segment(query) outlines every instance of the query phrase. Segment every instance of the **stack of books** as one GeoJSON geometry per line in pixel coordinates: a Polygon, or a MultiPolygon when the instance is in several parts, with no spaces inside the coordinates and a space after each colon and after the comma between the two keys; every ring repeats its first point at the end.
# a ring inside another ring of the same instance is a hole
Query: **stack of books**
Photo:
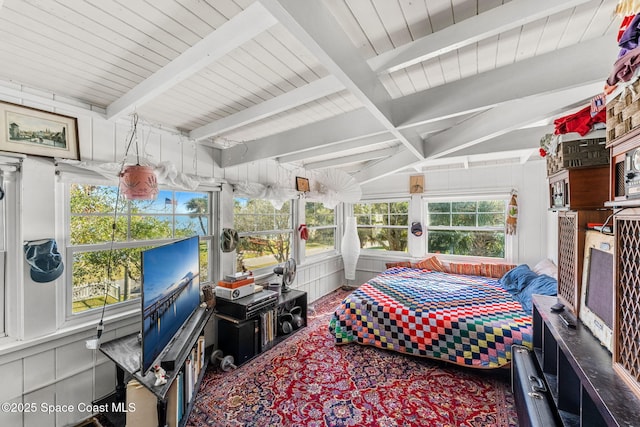
{"type": "Polygon", "coordinates": [[[255,290],[254,278],[251,272],[246,273],[238,273],[234,275],[228,275],[224,276],[224,280],[219,281],[215,289],[216,297],[233,300],[253,294],[255,290]]]}

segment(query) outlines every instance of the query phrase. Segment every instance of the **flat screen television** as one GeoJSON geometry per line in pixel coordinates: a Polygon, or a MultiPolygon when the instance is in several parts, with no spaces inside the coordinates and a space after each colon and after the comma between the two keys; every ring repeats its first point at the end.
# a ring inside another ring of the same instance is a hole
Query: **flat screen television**
{"type": "Polygon", "coordinates": [[[613,338],[614,287],[613,274],[613,264],[614,236],[604,234],[597,231],[587,231],[585,239],[583,281],[581,293],[581,300],[579,317],[583,323],[601,343],[604,347],[611,351],[613,338]]]}
{"type": "Polygon", "coordinates": [[[200,304],[199,268],[199,240],[197,235],[168,244],[146,250],[141,252],[142,278],[142,303],[141,374],[145,374],[154,364],[156,360],[200,304]]]}

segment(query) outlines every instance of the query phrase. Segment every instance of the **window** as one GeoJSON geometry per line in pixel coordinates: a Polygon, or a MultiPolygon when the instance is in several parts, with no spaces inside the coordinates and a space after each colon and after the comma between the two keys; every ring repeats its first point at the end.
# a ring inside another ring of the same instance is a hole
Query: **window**
{"type": "Polygon", "coordinates": [[[290,256],[293,231],[292,226],[292,202],[286,201],[279,210],[269,200],[234,198],[234,227],[238,232],[240,239],[236,252],[236,265],[237,271],[256,270],[269,267],[286,261],[290,256]]]}
{"type": "Polygon", "coordinates": [[[354,214],[358,228],[358,232],[361,243],[361,247],[365,249],[406,252],[408,239],[408,219],[409,201],[398,201],[396,202],[376,202],[360,203],[354,204],[353,209],[354,214]]]}
{"type": "Polygon", "coordinates": [[[336,222],[335,213],[334,209],[325,207],[322,203],[314,202],[305,202],[305,219],[308,230],[309,236],[305,244],[305,256],[313,256],[335,250],[336,222]]]}
{"type": "Polygon", "coordinates": [[[148,248],[193,235],[208,236],[201,239],[201,282],[208,280],[209,272],[211,194],[203,192],[185,192],[161,190],[155,201],[126,201],[122,196],[116,204],[117,186],[89,185],[73,183],[68,185],[69,215],[68,251],[72,258],[71,273],[72,281],[71,312],[75,314],[95,308],[101,307],[105,304],[114,304],[140,297],[140,252],[148,248]],[[116,205],[118,210],[115,216],[116,205]]]}
{"type": "Polygon", "coordinates": [[[488,199],[484,200],[439,200],[427,201],[426,205],[427,219],[427,251],[431,253],[442,253],[468,256],[505,257],[505,247],[506,199],[488,199]]]}

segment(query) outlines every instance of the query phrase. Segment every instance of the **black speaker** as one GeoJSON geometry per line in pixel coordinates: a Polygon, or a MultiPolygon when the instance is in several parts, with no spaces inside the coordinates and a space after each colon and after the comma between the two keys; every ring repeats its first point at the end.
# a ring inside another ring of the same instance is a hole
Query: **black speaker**
{"type": "Polygon", "coordinates": [[[239,365],[254,357],[259,351],[258,344],[259,346],[259,325],[258,320],[250,320],[239,322],[234,322],[223,318],[219,318],[218,325],[218,347],[224,354],[233,356],[235,365],[239,365]]]}

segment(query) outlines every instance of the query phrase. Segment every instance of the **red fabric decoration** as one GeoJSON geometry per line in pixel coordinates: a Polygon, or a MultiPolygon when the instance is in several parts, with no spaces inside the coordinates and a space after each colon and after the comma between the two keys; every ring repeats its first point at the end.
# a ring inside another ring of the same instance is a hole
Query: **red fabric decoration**
{"type": "Polygon", "coordinates": [[[570,115],[564,116],[554,120],[555,130],[555,134],[557,135],[576,132],[583,136],[590,132],[595,123],[606,123],[606,110],[602,110],[592,117],[591,114],[591,106],[588,105],[576,113],[570,115]]]}
{"type": "Polygon", "coordinates": [[[300,238],[303,240],[308,240],[309,236],[308,234],[308,230],[306,224],[301,224],[298,229],[298,230],[300,233],[300,238]]]}
{"type": "Polygon", "coordinates": [[[623,19],[619,28],[617,38],[617,42],[620,42],[620,40],[622,36],[627,29],[630,23],[632,22],[635,15],[628,15],[623,18],[623,19]]]}

